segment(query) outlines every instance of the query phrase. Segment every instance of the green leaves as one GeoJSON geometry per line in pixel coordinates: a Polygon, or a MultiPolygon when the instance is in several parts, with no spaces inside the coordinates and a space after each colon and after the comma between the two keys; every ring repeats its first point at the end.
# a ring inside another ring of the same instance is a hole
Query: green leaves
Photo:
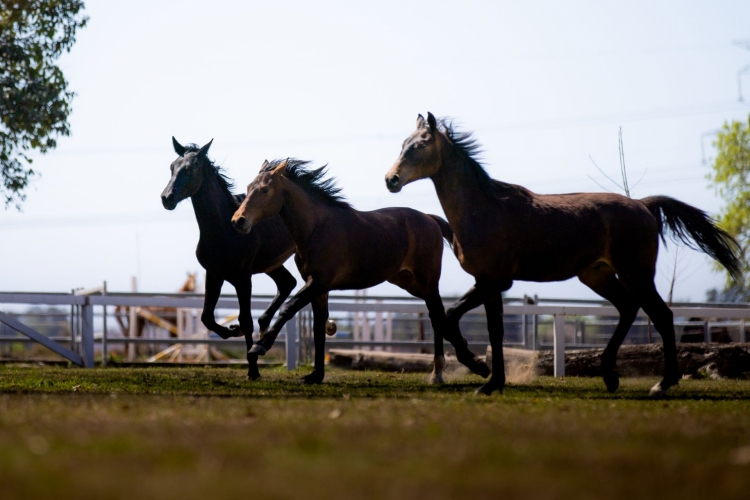
{"type": "Polygon", "coordinates": [[[64,51],[69,51],[75,41],[75,32],[86,25],[88,17],[81,15],[84,4],[79,0],[0,0],[0,175],[2,182],[0,189],[6,208],[13,203],[18,209],[25,198],[24,191],[36,173],[29,167],[32,162],[26,153],[32,149],[44,153],[56,147],[56,137],[69,135],[68,117],[74,93],[69,91],[63,73],[54,63],[64,51]]]}
{"type": "Polygon", "coordinates": [[[740,122],[725,123],[714,144],[719,151],[712,167],[713,171],[708,177],[720,196],[725,199],[726,204],[720,215],[719,222],[725,230],[736,238],[740,245],[741,258],[743,265],[744,283],[734,284],[728,274],[723,295],[737,300],[746,301],[750,300],[750,115],[746,123],[740,122]]]}

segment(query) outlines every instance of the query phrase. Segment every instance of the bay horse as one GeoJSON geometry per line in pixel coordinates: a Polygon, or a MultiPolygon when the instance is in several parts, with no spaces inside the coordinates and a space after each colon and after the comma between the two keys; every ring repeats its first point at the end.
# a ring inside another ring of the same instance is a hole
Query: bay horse
{"type": "MultiPolygon", "coordinates": [[[[620,319],[601,359],[601,370],[607,389],[613,393],[619,386],[619,376],[616,370],[616,354],[641,307],[649,316],[662,339],[665,362],[663,379],[651,389],[651,396],[662,395],[679,380],[672,312],[657,292],[654,279],[660,235],[664,243],[667,228],[680,242],[709,255],[723,265],[736,280],[740,273],[737,241],[719,228],[705,212],[670,197],[656,196],[636,200],[616,194],[586,193],[538,195],[523,187],[491,179],[476,158],[479,147],[470,133],[458,133],[447,119],[438,120],[429,112],[427,121],[419,114],[416,130],[404,141],[400,155],[385,177],[386,188],[394,194],[411,182],[425,178],[432,180],[442,207],[454,232],[453,247],[463,269],[476,279],[476,284],[446,312],[446,333],[457,331],[459,318],[468,311],[483,304],[486,310],[489,338],[494,353],[502,353],[504,331],[502,293],[510,288],[514,280],[542,282],[561,281],[577,276],[581,282],[612,303],[620,314],[620,319]]],[[[503,357],[493,356],[491,379],[477,390],[486,394],[503,389],[505,382],[503,357]]]]}
{"type": "MultiPolygon", "coordinates": [[[[253,325],[251,311],[252,274],[265,273],[274,281],[278,290],[271,303],[258,320],[261,332],[268,328],[275,313],[296,286],[296,280],[282,264],[294,253],[294,241],[279,217],[272,217],[260,224],[252,234],[238,234],[231,225],[231,218],[245,196],[232,194],[233,184],[207,155],[212,140],[201,148],[194,144],[183,146],[172,137],[173,147],[179,157],[170,165],[171,177],[161,196],[163,207],[173,211],[179,202],[189,197],[192,203],[200,232],[196,253],[197,259],[206,272],[204,308],[200,319],[208,330],[215,332],[223,339],[244,336],[248,350],[253,346],[253,325]],[[221,326],[215,321],[215,309],[225,280],[233,285],[236,291],[239,304],[239,325],[221,326]]],[[[248,354],[248,379],[256,379],[260,377],[257,365],[257,356],[248,354]]]]}
{"type": "MultiPolygon", "coordinates": [[[[387,208],[366,212],[357,211],[342,197],[333,180],[325,177],[325,166],[317,169],[307,169],[308,162],[295,159],[286,159],[263,163],[260,173],[248,186],[247,195],[231,219],[237,231],[252,235],[264,220],[280,216],[296,243],[295,263],[306,283],[281,309],[275,323],[249,351],[262,356],[271,347],[282,326],[307,304],[312,303],[315,353],[314,371],[302,379],[304,383],[321,383],[324,377],[325,329],[328,318],[328,298],[330,290],[347,290],[368,288],[387,281],[425,301],[435,335],[435,364],[430,378],[433,383],[442,383],[442,369],[445,365],[442,334],[445,312],[438,288],[442,261],[443,239],[452,240],[453,234],[445,219],[406,208],[387,208]]],[[[459,359],[475,372],[489,376],[489,367],[470,352],[464,338],[451,338],[459,359]]]]}

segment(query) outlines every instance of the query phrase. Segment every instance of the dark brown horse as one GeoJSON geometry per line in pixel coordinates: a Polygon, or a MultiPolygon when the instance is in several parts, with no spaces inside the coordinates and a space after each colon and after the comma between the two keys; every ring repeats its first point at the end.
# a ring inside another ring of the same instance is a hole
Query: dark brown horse
{"type": "MultiPolygon", "coordinates": [[[[252,347],[253,323],[251,313],[252,274],[264,273],[273,279],[278,288],[278,292],[265,312],[259,317],[258,323],[262,333],[268,327],[275,313],[296,286],[296,280],[282,265],[294,252],[294,241],[279,217],[270,218],[259,225],[252,234],[240,235],[231,226],[231,218],[245,196],[231,194],[232,184],[206,155],[212,141],[200,148],[193,144],[182,147],[173,137],[173,148],[179,156],[171,165],[171,179],[161,195],[163,206],[168,210],[173,210],[182,199],[191,198],[200,232],[196,255],[199,262],[206,271],[205,298],[201,319],[206,328],[224,338],[244,336],[248,350],[252,347]],[[220,325],[215,320],[215,309],[225,280],[235,287],[239,304],[239,327],[233,325],[228,328],[220,325]]],[[[260,376],[257,366],[257,356],[248,354],[247,358],[249,363],[248,377],[254,379],[260,376]]]]}
{"type": "MultiPolygon", "coordinates": [[[[401,154],[385,178],[387,188],[395,193],[408,183],[424,178],[432,179],[442,207],[454,232],[454,250],[464,270],[475,277],[477,283],[447,311],[446,334],[455,335],[460,317],[468,311],[483,304],[486,310],[490,342],[494,352],[501,353],[504,334],[502,292],[510,288],[514,280],[545,282],[566,280],[575,277],[614,305],[620,313],[620,320],[602,356],[602,373],[608,390],[615,391],[620,383],[615,367],[617,352],[641,307],[648,314],[663,339],[665,362],[664,378],[652,390],[652,395],[660,395],[679,381],[672,312],[659,295],[653,282],[660,236],[664,238],[665,226],[681,241],[710,255],[737,277],[739,270],[736,240],[716,226],[704,212],[669,197],[659,196],[636,200],[615,194],[583,193],[556,195],[538,195],[522,187],[491,179],[475,158],[478,146],[469,133],[456,133],[450,123],[428,114],[428,120],[419,115],[416,130],[403,143],[401,154]]],[[[492,378],[478,390],[487,394],[504,387],[505,379],[502,355],[493,357],[492,378]]]]}
{"type": "MultiPolygon", "coordinates": [[[[298,293],[283,306],[275,323],[249,352],[263,355],[270,348],[284,323],[305,305],[312,303],[314,319],[315,369],[302,380],[307,383],[321,383],[324,377],[325,327],[328,319],[328,295],[330,290],[364,289],[388,281],[425,301],[435,334],[435,368],[432,375],[433,382],[442,382],[444,306],[438,290],[444,237],[450,241],[453,235],[447,223],[443,219],[406,208],[389,208],[366,212],[355,211],[342,197],[331,179],[324,179],[325,167],[314,170],[306,169],[307,162],[290,159],[264,163],[258,176],[248,187],[247,196],[232,218],[235,229],[252,235],[263,221],[278,214],[292,235],[297,247],[295,261],[305,283],[298,293]]],[[[488,375],[489,369],[469,351],[463,338],[450,338],[460,359],[476,372],[488,375]]]]}

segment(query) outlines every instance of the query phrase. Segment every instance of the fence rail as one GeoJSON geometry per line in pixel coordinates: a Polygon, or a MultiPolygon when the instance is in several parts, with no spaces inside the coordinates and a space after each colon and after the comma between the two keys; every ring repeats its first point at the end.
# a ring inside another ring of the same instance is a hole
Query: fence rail
{"type": "MultiPolygon", "coordinates": [[[[104,287],[67,293],[0,292],[0,304],[66,306],[71,308],[70,323],[71,337],[65,340],[46,336],[20,321],[16,315],[0,312],[0,323],[42,345],[79,366],[94,367],[95,344],[100,346],[106,363],[108,344],[134,345],[145,344],[215,345],[229,347],[245,347],[243,339],[195,338],[157,338],[113,337],[107,334],[107,318],[112,316],[110,307],[147,308],[165,308],[200,311],[203,305],[203,295],[193,294],[108,293],[104,287]],[[97,340],[94,331],[95,307],[99,312],[95,317],[103,320],[103,331],[97,340]]],[[[518,316],[523,326],[523,341],[515,343],[534,349],[551,347],[554,351],[554,371],[556,376],[563,376],[565,368],[565,317],[606,318],[619,317],[617,310],[606,301],[524,298],[505,298],[504,313],[506,317],[518,316]],[[543,317],[551,318],[552,343],[538,342],[537,331],[543,317]],[[526,343],[527,317],[535,327],[530,347],[526,343]]],[[[387,313],[390,327],[393,315],[413,315],[420,325],[427,320],[428,311],[423,303],[408,297],[388,297],[339,295],[330,297],[329,310],[333,317],[344,314],[364,319],[369,312],[380,318],[387,313]]],[[[680,303],[671,308],[675,318],[699,318],[703,320],[706,339],[710,340],[711,324],[738,327],[740,341],[746,341],[745,323],[750,317],[750,304],[680,303]]],[[[306,339],[300,339],[298,333],[309,330],[310,307],[308,306],[288,323],[284,334],[277,343],[285,347],[287,368],[294,369],[301,349],[306,339]]],[[[327,340],[327,347],[412,348],[429,349],[433,343],[423,338],[413,340],[332,338],[327,340]]],[[[223,295],[217,305],[217,309],[237,310],[237,297],[223,295]]],[[[268,306],[272,296],[255,296],[252,302],[253,310],[262,310],[268,306]]],[[[483,309],[477,309],[466,315],[467,321],[483,321],[483,309]]],[[[566,346],[580,348],[596,346],[583,340],[566,346]]],[[[611,320],[590,321],[590,324],[612,324],[611,320]]],[[[470,346],[482,347],[488,342],[470,342],[470,346]]],[[[638,318],[647,318],[643,311],[638,311],[638,318]]],[[[19,341],[0,337],[0,341],[19,341]]],[[[445,298],[446,306],[453,300],[445,298]]],[[[681,324],[696,324],[695,320],[681,324]]]]}

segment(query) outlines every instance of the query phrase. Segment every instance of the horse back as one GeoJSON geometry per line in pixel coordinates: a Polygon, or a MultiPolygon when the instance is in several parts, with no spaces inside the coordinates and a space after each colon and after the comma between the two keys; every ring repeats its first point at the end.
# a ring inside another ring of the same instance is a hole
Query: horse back
{"type": "MultiPolygon", "coordinates": [[[[524,196],[505,198],[494,211],[493,220],[481,224],[484,231],[477,230],[473,239],[483,243],[470,248],[463,244],[459,251],[469,254],[470,264],[504,278],[533,281],[561,281],[577,275],[584,269],[598,261],[611,262],[618,254],[631,248],[652,247],[648,242],[657,243],[658,229],[654,218],[641,202],[617,194],[603,193],[577,193],[557,195],[540,195],[529,193],[524,196]],[[494,262],[485,262],[488,254],[493,254],[494,262]]],[[[466,233],[457,231],[460,240],[466,233]]]]}
{"type": "Polygon", "coordinates": [[[409,208],[388,208],[365,212],[350,210],[342,210],[335,213],[312,235],[311,241],[302,258],[307,272],[312,272],[316,269],[328,269],[327,274],[333,275],[331,287],[335,289],[353,289],[370,287],[389,279],[406,267],[412,267],[411,263],[430,254],[426,251],[431,245],[433,253],[438,252],[438,266],[442,255],[442,235],[439,224],[427,215],[409,208]]]}

